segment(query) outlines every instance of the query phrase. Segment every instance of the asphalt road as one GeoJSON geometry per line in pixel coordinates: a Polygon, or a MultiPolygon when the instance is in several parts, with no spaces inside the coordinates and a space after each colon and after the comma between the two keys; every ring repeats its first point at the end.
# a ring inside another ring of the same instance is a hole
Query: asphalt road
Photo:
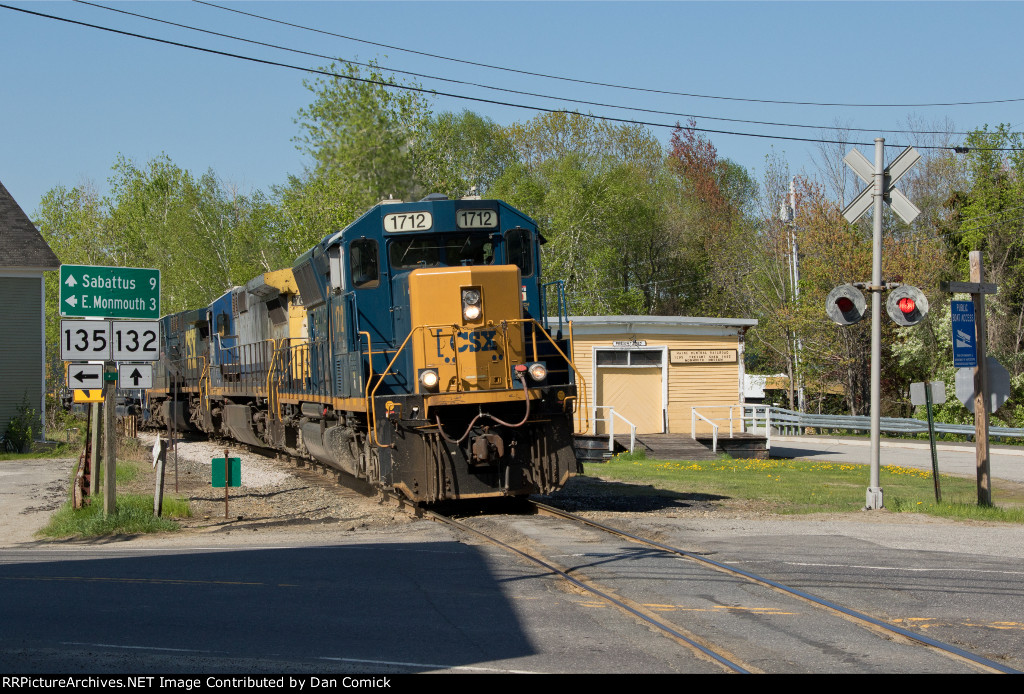
{"type": "MultiPolygon", "coordinates": [[[[291,528],[174,534],[80,542],[40,542],[30,537],[62,497],[69,465],[52,461],[0,462],[0,587],[0,673],[513,673],[713,673],[721,670],[631,617],[567,586],[548,572],[489,545],[429,522],[406,523],[389,530],[305,533],[291,528]]],[[[806,518],[607,514],[663,541],[744,568],[973,651],[1024,670],[1024,536],[1017,525],[954,522],[912,514],[873,512],[806,518]]],[[[723,642],[760,670],[771,672],[965,672],[962,664],[901,648],[880,646],[847,625],[822,620],[802,606],[766,609],[770,595],[711,573],[676,569],[679,561],[586,534],[543,529],[528,518],[511,518],[500,526],[554,550],[558,561],[713,641],[723,642]]]]}
{"type": "MultiPolygon", "coordinates": [[[[841,437],[781,436],[772,436],[771,457],[805,460],[825,460],[857,464],[871,464],[870,440],[841,437]]],[[[930,470],[932,465],[930,447],[928,441],[888,440],[883,439],[880,448],[880,461],[882,465],[896,465],[930,470]]],[[[973,443],[938,443],[937,454],[940,473],[976,478],[976,451],[973,443]]],[[[990,446],[990,467],[992,477],[1024,483],[1024,447],[1008,446],[990,446]]]]}

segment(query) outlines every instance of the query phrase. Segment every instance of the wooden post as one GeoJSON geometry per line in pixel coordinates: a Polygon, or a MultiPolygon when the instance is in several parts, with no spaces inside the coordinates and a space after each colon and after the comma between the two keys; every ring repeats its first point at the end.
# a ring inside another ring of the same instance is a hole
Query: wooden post
{"type": "Polygon", "coordinates": [[[98,486],[100,475],[100,462],[102,458],[100,451],[100,404],[96,402],[90,403],[91,413],[91,469],[90,488],[89,492],[92,499],[96,498],[98,491],[98,486]]]}
{"type": "Polygon", "coordinates": [[[158,436],[154,446],[154,467],[156,468],[154,502],[154,516],[159,518],[162,514],[162,499],[164,491],[164,475],[167,453],[168,441],[162,439],[158,436]]]}
{"type": "MultiPolygon", "coordinates": [[[[985,315],[984,292],[980,291],[973,294],[976,328],[977,365],[974,372],[974,385],[975,397],[974,401],[978,505],[985,506],[992,506],[988,433],[988,414],[986,404],[988,394],[986,344],[987,331],[985,315]]],[[[981,284],[984,280],[982,256],[981,251],[971,251],[969,255],[970,267],[970,282],[981,284]]]]}
{"type": "Polygon", "coordinates": [[[116,385],[116,380],[106,380],[112,374],[116,378],[117,372],[115,362],[106,362],[103,387],[104,407],[104,459],[103,463],[104,479],[104,517],[108,517],[116,511],[116,385]]]}

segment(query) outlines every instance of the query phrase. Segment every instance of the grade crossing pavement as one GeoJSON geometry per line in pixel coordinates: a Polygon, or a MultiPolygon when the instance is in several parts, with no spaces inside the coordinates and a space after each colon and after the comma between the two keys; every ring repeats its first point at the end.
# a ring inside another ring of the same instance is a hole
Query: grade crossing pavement
{"type": "MultiPolygon", "coordinates": [[[[783,458],[801,460],[826,460],[834,462],[856,464],[871,464],[871,448],[869,439],[846,437],[795,436],[780,436],[772,435],[770,452],[771,458],[783,458]]],[[[882,439],[880,447],[880,461],[882,465],[896,465],[930,470],[932,465],[929,441],[898,439],[882,439]]],[[[976,454],[974,443],[941,442],[937,444],[937,456],[940,473],[976,478],[976,454]]],[[[1024,447],[997,445],[990,447],[990,469],[992,478],[1024,483],[1024,447]]]]}

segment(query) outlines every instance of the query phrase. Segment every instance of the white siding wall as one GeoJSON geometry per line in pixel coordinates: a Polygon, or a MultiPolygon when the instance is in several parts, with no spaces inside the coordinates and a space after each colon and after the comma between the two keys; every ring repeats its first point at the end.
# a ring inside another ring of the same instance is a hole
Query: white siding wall
{"type": "MultiPolygon", "coordinates": [[[[18,410],[27,396],[29,404],[41,414],[44,408],[43,353],[44,348],[42,327],[43,305],[43,285],[40,275],[24,277],[0,276],[0,296],[5,297],[0,303],[0,398],[0,435],[6,430],[10,419],[18,414],[18,410]]],[[[33,433],[34,438],[40,438],[42,431],[38,421],[33,433]]]]}

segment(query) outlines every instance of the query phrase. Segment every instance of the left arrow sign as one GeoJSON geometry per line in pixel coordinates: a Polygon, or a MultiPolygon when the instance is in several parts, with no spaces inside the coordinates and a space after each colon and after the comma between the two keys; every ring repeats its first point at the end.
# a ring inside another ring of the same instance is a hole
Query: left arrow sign
{"type": "Polygon", "coordinates": [[[69,386],[75,389],[84,389],[97,388],[101,387],[103,372],[103,364],[78,364],[72,363],[68,365],[67,379],[69,386]]]}

